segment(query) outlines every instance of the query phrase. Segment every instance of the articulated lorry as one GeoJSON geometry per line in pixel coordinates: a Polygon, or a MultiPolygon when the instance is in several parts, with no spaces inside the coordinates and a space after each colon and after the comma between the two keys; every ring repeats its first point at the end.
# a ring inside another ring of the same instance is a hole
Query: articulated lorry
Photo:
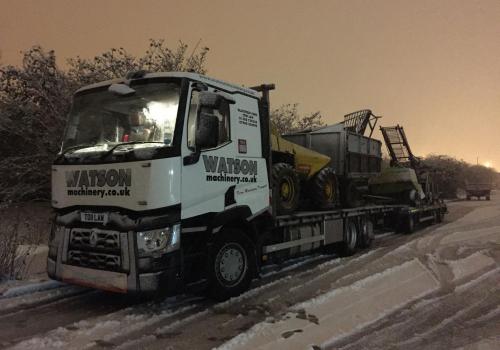
{"type": "MultiPolygon", "coordinates": [[[[103,82],[81,88],[75,94],[61,149],[52,168],[52,203],[55,213],[49,244],[47,270],[51,278],[75,284],[121,293],[160,293],[172,294],[189,287],[203,287],[214,298],[225,299],[239,294],[246,290],[264,264],[307,253],[320,248],[337,247],[344,255],[354,254],[358,248],[369,247],[374,237],[374,228],[383,223],[399,227],[405,222],[440,221],[447,208],[438,200],[416,207],[405,203],[365,204],[361,207],[345,208],[339,200],[342,185],[337,178],[333,152],[324,154],[282,139],[269,125],[269,93],[273,85],[245,88],[193,73],[155,73],[135,72],[122,79],[103,82]],[[301,202],[311,202],[305,207],[300,207],[301,202]]],[[[360,152],[371,156],[376,150],[360,152]]]]}

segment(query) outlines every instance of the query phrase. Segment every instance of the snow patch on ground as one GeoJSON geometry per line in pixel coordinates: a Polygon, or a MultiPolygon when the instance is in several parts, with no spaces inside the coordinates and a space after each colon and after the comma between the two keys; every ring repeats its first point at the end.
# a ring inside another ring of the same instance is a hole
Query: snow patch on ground
{"type": "Polygon", "coordinates": [[[486,322],[491,319],[500,315],[500,306],[499,304],[496,308],[481,316],[475,319],[466,322],[467,325],[472,325],[478,323],[482,323],[486,322]]]}
{"type": "Polygon", "coordinates": [[[58,286],[54,285],[49,285],[54,288],[48,289],[43,288],[39,289],[34,287],[33,291],[28,288],[19,291],[19,295],[14,292],[8,297],[0,298],[0,310],[5,313],[23,307],[56,301],[60,299],[74,296],[86,292],[87,289],[75,286],[62,285],[58,286]]]}
{"type": "MultiPolygon", "coordinates": [[[[381,249],[378,249],[374,249],[366,253],[356,257],[352,258],[339,258],[334,260],[328,261],[317,266],[316,269],[323,270],[329,268],[327,271],[319,274],[307,283],[310,284],[322,279],[327,276],[340,270],[350,266],[350,265],[366,259],[370,257],[381,249]],[[330,267],[335,266],[332,268],[330,267]]],[[[289,291],[293,292],[305,286],[300,284],[290,288],[289,291]]],[[[341,277],[344,278],[350,276],[348,275],[341,277]]]]}
{"type": "Polygon", "coordinates": [[[214,309],[222,309],[229,306],[247,299],[257,295],[262,291],[283,282],[292,278],[293,276],[289,275],[284,277],[270,282],[258,287],[253,288],[242,294],[236,297],[231,298],[214,306],[214,309]]]}
{"type": "MultiPolygon", "coordinates": [[[[310,255],[303,257],[288,260],[286,265],[281,268],[267,272],[260,273],[260,277],[263,278],[269,277],[275,275],[279,273],[286,272],[297,268],[304,265],[312,262],[330,257],[335,259],[335,255],[314,254],[316,255],[310,255]]],[[[266,270],[277,267],[277,265],[270,265],[263,267],[263,270],[266,270]]]]}
{"type": "Polygon", "coordinates": [[[453,273],[454,277],[454,281],[462,279],[470,276],[471,275],[488,267],[496,264],[495,260],[488,256],[484,254],[484,251],[479,251],[472,254],[465,258],[458,260],[449,260],[445,261],[450,267],[453,273]]]}
{"type": "Polygon", "coordinates": [[[483,339],[477,342],[473,343],[457,349],[458,350],[498,350],[500,342],[500,336],[498,336],[491,338],[487,339],[483,339]]]}
{"type": "Polygon", "coordinates": [[[133,349],[144,348],[144,344],[154,341],[157,337],[169,332],[171,330],[178,327],[197,319],[209,313],[209,310],[205,310],[173,322],[165,326],[159,328],[154,331],[154,334],[149,334],[139,338],[125,342],[115,348],[116,350],[133,349]]]}
{"type": "Polygon", "coordinates": [[[7,298],[19,296],[27,294],[61,287],[66,286],[66,284],[56,281],[47,281],[35,283],[31,283],[24,285],[7,289],[6,291],[1,294],[0,298],[7,298]]]}
{"type": "Polygon", "coordinates": [[[454,290],[457,292],[461,292],[465,290],[473,287],[477,284],[492,276],[498,275],[497,276],[500,282],[500,267],[498,267],[494,269],[487,272],[483,274],[479,277],[468,282],[460,285],[454,290]]]}
{"type": "Polygon", "coordinates": [[[196,303],[173,310],[172,307],[176,306],[169,303],[157,305],[160,309],[153,313],[147,311],[154,306],[145,305],[135,308],[131,307],[106,316],[89,321],[85,320],[80,321],[66,327],[60,327],[48,333],[42,337],[37,337],[21,342],[11,349],[51,349],[55,347],[62,347],[66,349],[79,349],[97,346],[96,339],[112,343],[113,340],[143,328],[144,329],[162,320],[192,309],[196,307],[196,303]],[[140,313],[134,314],[125,314],[125,310],[127,312],[135,311],[140,313]],[[161,310],[162,307],[167,307],[167,309],[161,310]]]}
{"type": "Polygon", "coordinates": [[[500,243],[500,225],[491,227],[473,230],[461,231],[454,232],[448,235],[442,240],[441,244],[452,244],[469,242],[477,244],[478,243],[484,243],[489,242],[496,243],[500,243]]]}
{"type": "Polygon", "coordinates": [[[261,322],[250,329],[222,345],[219,349],[223,350],[236,349],[274,349],[278,348],[295,349],[304,349],[314,344],[330,345],[336,341],[374,322],[403,307],[409,303],[437,290],[441,286],[431,272],[415,258],[399,266],[390,268],[345,287],[334,290],[292,307],[286,316],[281,321],[274,323],[261,322]]]}

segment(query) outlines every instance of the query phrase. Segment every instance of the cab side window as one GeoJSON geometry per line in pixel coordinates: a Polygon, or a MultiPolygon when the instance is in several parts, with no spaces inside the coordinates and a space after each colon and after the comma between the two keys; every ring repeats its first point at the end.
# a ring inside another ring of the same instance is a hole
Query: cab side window
{"type": "MultiPolygon", "coordinates": [[[[229,122],[230,118],[230,110],[228,101],[223,101],[217,110],[215,109],[211,112],[217,117],[219,122],[218,127],[218,133],[212,136],[216,139],[216,147],[229,141],[230,141],[230,126],[229,122]]],[[[187,125],[187,147],[194,150],[196,143],[195,139],[196,135],[196,122],[199,106],[199,91],[193,90],[191,97],[187,125]]]]}
{"type": "Polygon", "coordinates": [[[191,95],[189,111],[187,125],[187,147],[193,150],[195,149],[196,121],[199,105],[199,91],[193,90],[191,95]]]}
{"type": "Polygon", "coordinates": [[[230,130],[229,119],[230,115],[229,104],[224,100],[218,110],[214,110],[214,114],[218,117],[219,121],[218,144],[219,145],[230,141],[230,130]]]}

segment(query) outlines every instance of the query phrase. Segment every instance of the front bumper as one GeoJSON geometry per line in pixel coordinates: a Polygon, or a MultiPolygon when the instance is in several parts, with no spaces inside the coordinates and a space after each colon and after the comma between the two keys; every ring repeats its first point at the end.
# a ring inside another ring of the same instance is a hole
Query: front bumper
{"type": "Polygon", "coordinates": [[[112,292],[132,294],[141,293],[152,293],[161,292],[167,295],[176,294],[183,286],[180,265],[176,268],[167,269],[155,272],[133,273],[126,273],[100,270],[77,266],[60,263],[48,257],[47,266],[48,274],[50,278],[68,283],[112,292]]]}
{"type": "Polygon", "coordinates": [[[123,214],[114,214],[109,217],[114,217],[117,224],[112,223],[105,226],[93,224],[83,223],[79,220],[79,213],[74,212],[61,216],[57,216],[56,222],[62,229],[55,232],[49,244],[49,254],[47,262],[47,271],[50,278],[73,284],[120,293],[151,293],[160,292],[166,294],[176,294],[183,285],[183,265],[181,248],[172,252],[144,257],[138,257],[136,233],[139,229],[150,228],[149,222],[164,225],[171,225],[178,221],[178,215],[172,214],[158,216],[129,219],[123,214]],[[95,231],[93,246],[90,240],[91,233],[95,231]],[[127,226],[121,225],[126,222],[127,226]]]}

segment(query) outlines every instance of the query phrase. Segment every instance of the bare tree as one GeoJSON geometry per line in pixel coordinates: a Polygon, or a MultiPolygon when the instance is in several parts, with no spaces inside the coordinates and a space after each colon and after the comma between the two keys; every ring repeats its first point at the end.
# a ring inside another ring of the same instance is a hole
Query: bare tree
{"type": "Polygon", "coordinates": [[[179,42],[177,47],[173,49],[168,48],[163,39],[158,40],[150,39],[148,48],[144,55],[140,57],[136,57],[127,52],[123,47],[117,48],[113,48],[91,59],[87,59],[79,57],[68,59],[69,70],[68,73],[69,78],[83,85],[105,80],[122,77],[131,71],[144,70],[152,72],[169,71],[190,71],[204,74],[206,71],[205,65],[207,56],[209,50],[206,46],[198,50],[196,46],[190,55],[188,52],[189,46],[181,41],[179,42]]]}
{"type": "Polygon", "coordinates": [[[41,46],[35,46],[23,53],[22,66],[0,65],[0,147],[2,154],[0,161],[0,202],[45,199],[50,198],[50,166],[53,158],[59,149],[66,117],[70,108],[72,92],[81,86],[99,81],[123,76],[131,70],[144,69],[151,71],[189,71],[204,73],[208,49],[196,47],[190,51],[188,45],[181,42],[173,49],[168,48],[163,40],[150,39],[148,50],[141,56],[135,57],[122,48],[109,50],[90,59],[78,57],[67,60],[70,68],[66,71],[57,67],[55,51],[45,51],[41,46]]]}
{"type": "Polygon", "coordinates": [[[293,104],[285,104],[271,111],[271,120],[274,126],[280,134],[284,134],[297,131],[316,128],[324,125],[321,114],[319,111],[306,115],[300,115],[298,111],[298,103],[293,104]]]}

